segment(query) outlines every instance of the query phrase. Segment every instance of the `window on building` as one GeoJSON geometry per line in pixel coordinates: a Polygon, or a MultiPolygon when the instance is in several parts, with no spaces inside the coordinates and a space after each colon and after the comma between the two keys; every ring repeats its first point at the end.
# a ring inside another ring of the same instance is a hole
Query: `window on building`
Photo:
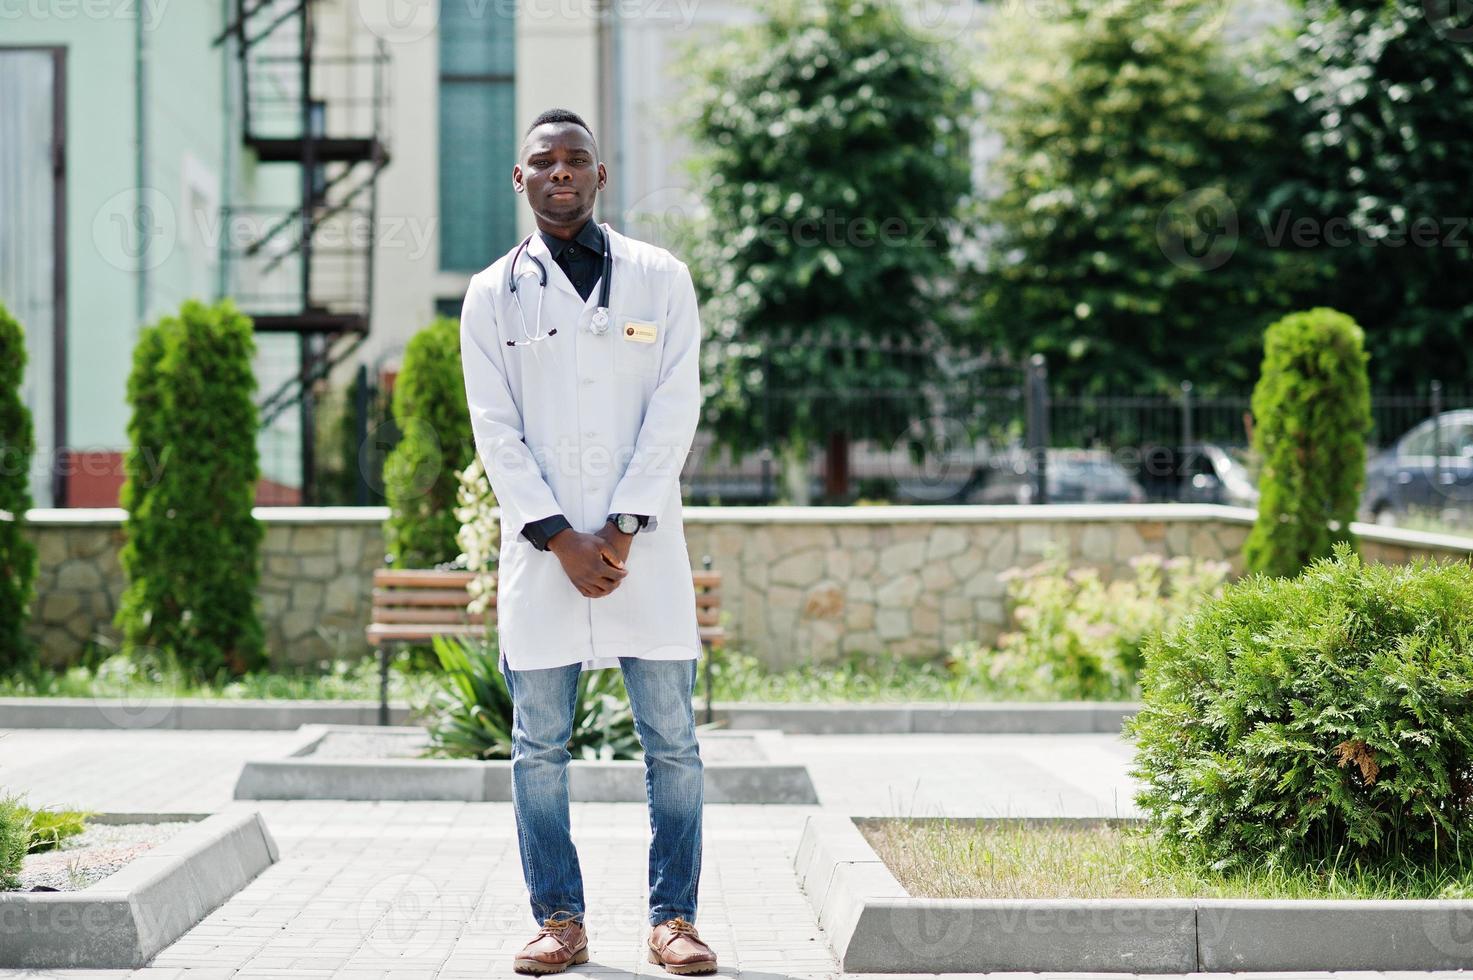
{"type": "Polygon", "coordinates": [[[461,314],[463,297],[459,296],[440,297],[435,300],[436,315],[459,319],[461,314]]]}
{"type": "Polygon", "coordinates": [[[515,4],[443,3],[439,24],[440,63],[439,114],[440,265],[443,271],[470,272],[480,270],[515,244],[515,196],[509,177],[521,139],[516,125],[514,92],[515,4]]]}

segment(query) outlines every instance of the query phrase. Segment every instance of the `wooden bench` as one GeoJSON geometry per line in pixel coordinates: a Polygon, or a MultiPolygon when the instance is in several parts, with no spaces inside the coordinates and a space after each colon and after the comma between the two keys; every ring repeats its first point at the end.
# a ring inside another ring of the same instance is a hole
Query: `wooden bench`
{"type": "MultiPolygon", "coordinates": [[[[367,642],[378,649],[380,682],[379,725],[389,724],[387,688],[391,649],[398,644],[429,642],[435,636],[484,640],[496,622],[494,591],[486,612],[472,615],[467,609],[470,599],[466,588],[476,577],[474,572],[449,570],[404,570],[383,568],[374,571],[372,620],[366,629],[367,642]]],[[[692,571],[700,639],[708,654],[705,665],[706,721],[712,721],[710,651],[724,647],[726,636],[720,621],[722,572],[711,569],[711,556],[703,556],[703,569],[692,571]]]]}

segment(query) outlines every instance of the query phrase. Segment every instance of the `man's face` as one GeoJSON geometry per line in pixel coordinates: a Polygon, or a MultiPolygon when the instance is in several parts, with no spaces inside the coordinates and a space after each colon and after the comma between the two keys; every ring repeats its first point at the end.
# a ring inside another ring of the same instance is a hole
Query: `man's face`
{"type": "Polygon", "coordinates": [[[598,192],[606,183],[606,169],[597,159],[597,152],[591,134],[575,123],[544,123],[529,133],[522,147],[521,162],[514,167],[513,182],[517,193],[526,192],[533,213],[549,223],[559,225],[577,225],[592,214],[598,192]]]}

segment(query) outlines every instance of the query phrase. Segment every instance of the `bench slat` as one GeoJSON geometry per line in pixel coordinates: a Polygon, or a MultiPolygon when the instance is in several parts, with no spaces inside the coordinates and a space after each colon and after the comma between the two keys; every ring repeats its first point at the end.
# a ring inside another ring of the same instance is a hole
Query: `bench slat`
{"type": "Polygon", "coordinates": [[[480,625],[399,625],[374,624],[368,627],[367,632],[369,643],[375,644],[386,641],[427,641],[436,635],[472,638],[481,638],[487,636],[487,627],[480,625]]]}
{"type": "Polygon", "coordinates": [[[442,587],[465,586],[476,578],[475,573],[467,571],[422,569],[387,569],[382,568],[374,570],[373,583],[377,586],[395,586],[414,587],[428,585],[442,587]]]}
{"type": "Polygon", "coordinates": [[[484,615],[474,616],[462,608],[448,607],[428,607],[424,608],[396,607],[381,608],[375,607],[373,614],[373,622],[382,624],[449,623],[472,623],[484,621],[491,617],[484,615]]]}
{"type": "MultiPolygon", "coordinates": [[[[436,635],[472,638],[485,637],[496,622],[494,594],[486,611],[478,617],[468,613],[465,608],[471,601],[465,587],[478,576],[474,572],[415,569],[375,569],[373,576],[373,622],[366,629],[367,640],[374,646],[387,642],[427,641],[436,635]]],[[[713,648],[724,646],[726,635],[720,623],[722,573],[714,570],[693,570],[692,577],[696,592],[697,620],[701,642],[713,648]]]]}
{"type": "Polygon", "coordinates": [[[376,606],[420,607],[427,606],[463,606],[469,603],[470,595],[462,589],[422,589],[374,589],[373,599],[376,606]]]}

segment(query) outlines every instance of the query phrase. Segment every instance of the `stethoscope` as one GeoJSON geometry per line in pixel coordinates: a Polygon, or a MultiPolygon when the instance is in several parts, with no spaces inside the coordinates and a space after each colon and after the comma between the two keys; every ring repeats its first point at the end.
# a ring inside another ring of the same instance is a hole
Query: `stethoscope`
{"type": "MultiPolygon", "coordinates": [[[[547,284],[547,273],[544,263],[535,255],[525,252],[536,266],[536,271],[524,268],[519,274],[516,270],[518,261],[532,239],[530,235],[518,245],[514,253],[509,273],[509,289],[517,303],[524,340],[506,340],[507,346],[527,346],[555,335],[558,329],[554,328],[541,335],[542,304],[547,284]],[[529,336],[520,294],[517,287],[518,280],[527,276],[538,279],[540,289],[537,307],[536,327],[533,335],[529,336]]],[[[591,333],[601,335],[607,332],[610,318],[608,310],[611,285],[612,263],[610,233],[608,226],[603,224],[603,267],[598,307],[592,316],[589,329],[591,333]]]]}

